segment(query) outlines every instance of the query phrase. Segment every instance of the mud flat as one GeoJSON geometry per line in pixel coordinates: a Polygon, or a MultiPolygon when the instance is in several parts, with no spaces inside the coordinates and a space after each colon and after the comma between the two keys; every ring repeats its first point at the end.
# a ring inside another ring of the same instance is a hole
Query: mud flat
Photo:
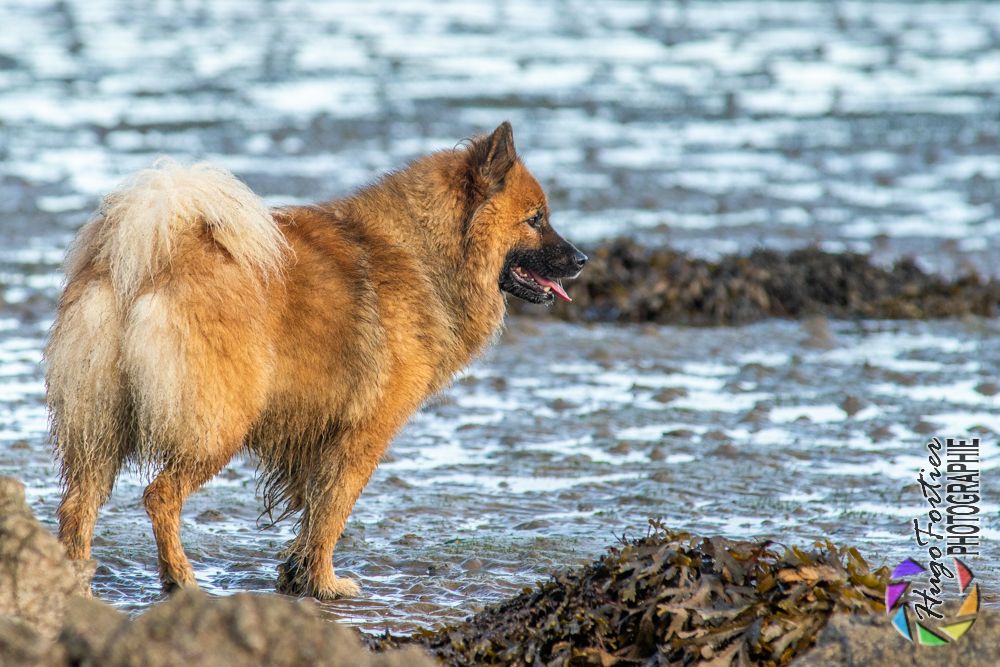
{"type": "Polygon", "coordinates": [[[839,548],[828,542],[806,550],[771,543],[697,537],[672,531],[655,522],[642,539],[624,540],[591,565],[558,573],[537,587],[486,609],[466,621],[408,637],[364,636],[368,651],[355,631],[320,617],[314,604],[274,595],[235,594],[218,600],[197,590],[184,590],[133,619],[88,595],[93,565],[69,563],[56,539],[35,520],[25,501],[23,485],[11,478],[0,478],[0,553],[4,566],[0,581],[0,658],[9,666],[148,665],[317,665],[335,667],[432,667],[436,665],[699,665],[710,667],[793,664],[806,665],[994,665],[1000,653],[994,612],[983,613],[973,639],[937,652],[918,652],[895,635],[879,615],[888,570],[872,570],[855,548],[839,548]]]}
{"type": "MultiPolygon", "coordinates": [[[[827,538],[856,547],[877,566],[895,564],[914,553],[910,521],[924,509],[916,477],[928,437],[968,433],[982,438],[982,471],[989,476],[1000,466],[1000,392],[995,384],[1000,351],[997,320],[975,318],[920,321],[769,320],[736,327],[688,327],[575,323],[512,317],[499,343],[406,426],[360,499],[335,558],[338,571],[363,581],[366,597],[322,605],[325,615],[372,633],[404,634],[455,622],[556,572],[591,562],[619,535],[644,535],[650,516],[692,534],[805,545],[827,538]]],[[[201,587],[212,595],[273,592],[279,552],[293,535],[293,520],[260,531],[255,524],[261,510],[253,460],[239,459],[189,500],[183,515],[183,535],[201,587]]],[[[40,357],[47,322],[11,318],[0,323],[0,473],[24,479],[32,512],[52,532],[60,493],[49,444],[40,357]]],[[[126,613],[136,614],[160,601],[155,548],[141,499],[147,478],[130,472],[122,477],[98,521],[93,552],[99,564],[93,580],[94,594],[126,613]]],[[[987,521],[980,562],[970,564],[985,582],[999,578],[1000,541],[987,521]]],[[[998,506],[987,497],[982,511],[994,517],[998,506]]],[[[995,603],[995,590],[984,588],[984,603],[995,603]]]]}

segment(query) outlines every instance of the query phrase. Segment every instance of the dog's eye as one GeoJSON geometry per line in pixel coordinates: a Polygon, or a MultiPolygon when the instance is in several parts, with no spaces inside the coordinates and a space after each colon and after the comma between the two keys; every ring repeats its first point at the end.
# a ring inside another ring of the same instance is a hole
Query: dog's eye
{"type": "Polygon", "coordinates": [[[526,220],[527,224],[536,229],[540,227],[543,219],[543,215],[542,212],[539,212],[530,218],[526,220]]]}

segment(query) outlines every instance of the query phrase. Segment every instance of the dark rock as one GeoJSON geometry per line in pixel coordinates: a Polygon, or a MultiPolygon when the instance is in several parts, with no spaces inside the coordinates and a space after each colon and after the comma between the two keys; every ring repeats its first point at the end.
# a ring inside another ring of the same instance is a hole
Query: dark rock
{"type": "Polygon", "coordinates": [[[54,536],[35,519],[25,502],[23,485],[13,478],[3,477],[0,481],[0,562],[5,566],[0,569],[0,617],[15,617],[32,628],[43,638],[53,638],[59,632],[68,600],[72,595],[89,594],[89,582],[94,570],[94,562],[74,564],[67,559],[63,549],[54,536]]]}
{"type": "Polygon", "coordinates": [[[768,420],[770,412],[770,408],[765,405],[757,404],[740,419],[740,423],[760,424],[768,420]]]}
{"type": "Polygon", "coordinates": [[[216,522],[225,520],[225,514],[218,510],[213,508],[209,508],[199,513],[195,518],[196,521],[200,523],[205,523],[216,522]]]}
{"type": "Polygon", "coordinates": [[[840,404],[841,409],[850,417],[852,417],[866,407],[866,403],[854,395],[847,395],[840,404]]]}
{"type": "Polygon", "coordinates": [[[885,425],[876,425],[869,430],[868,435],[873,442],[878,442],[891,439],[895,435],[892,429],[885,425]]]}
{"type": "Polygon", "coordinates": [[[88,598],[74,597],[68,603],[63,626],[59,635],[58,641],[70,663],[74,665],[100,665],[96,658],[108,650],[108,642],[129,622],[126,616],[109,605],[98,600],[88,598]]]}
{"type": "Polygon", "coordinates": [[[1000,392],[1000,385],[994,382],[987,381],[979,384],[975,387],[976,391],[985,396],[993,396],[1000,392]]]}
{"type": "Polygon", "coordinates": [[[608,449],[609,453],[617,455],[626,455],[631,452],[633,448],[633,443],[626,441],[620,441],[608,449]]]}
{"type": "Polygon", "coordinates": [[[550,406],[554,411],[561,412],[577,407],[574,403],[561,398],[557,398],[550,403],[550,406]]]}
{"type": "Polygon", "coordinates": [[[372,655],[363,647],[355,631],[320,619],[312,602],[290,600],[276,596],[242,593],[220,599],[212,599],[196,589],[185,589],[176,594],[167,602],[157,605],[132,622],[124,625],[114,634],[96,663],[113,667],[193,667],[223,665],[230,667],[265,665],[272,667],[307,665],[335,667],[387,667],[391,665],[410,665],[414,667],[432,667],[435,662],[411,648],[403,657],[396,654],[372,655]]]}
{"type": "Polygon", "coordinates": [[[793,663],[794,667],[899,667],[903,665],[910,667],[994,667],[1000,664],[1000,642],[995,641],[1000,626],[1000,612],[986,608],[980,611],[974,626],[956,642],[943,647],[923,647],[907,641],[897,634],[884,614],[865,616],[834,615],[820,634],[815,647],[793,663]]]}
{"type": "Polygon", "coordinates": [[[483,561],[478,558],[472,557],[465,560],[460,564],[463,570],[477,572],[483,569],[484,565],[483,561]]]}
{"type": "Polygon", "coordinates": [[[662,403],[668,403],[679,398],[686,396],[688,392],[685,388],[679,387],[669,387],[671,388],[666,388],[660,391],[653,396],[653,400],[662,403]]]}
{"type": "Polygon", "coordinates": [[[730,443],[725,443],[716,447],[710,452],[710,456],[734,459],[739,458],[744,455],[739,448],[730,443]]]}

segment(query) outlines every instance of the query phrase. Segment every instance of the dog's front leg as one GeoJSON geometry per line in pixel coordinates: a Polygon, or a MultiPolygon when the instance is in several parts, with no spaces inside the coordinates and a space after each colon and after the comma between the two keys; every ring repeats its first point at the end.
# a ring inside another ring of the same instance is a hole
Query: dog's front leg
{"type": "Polygon", "coordinates": [[[353,580],[335,576],[333,565],[333,553],[353,506],[373,473],[388,443],[388,438],[372,438],[377,434],[357,429],[344,432],[330,451],[324,452],[314,466],[305,489],[305,504],[300,530],[289,552],[288,560],[280,566],[277,587],[280,592],[295,595],[307,595],[322,600],[356,596],[360,593],[360,586],[353,580]]]}

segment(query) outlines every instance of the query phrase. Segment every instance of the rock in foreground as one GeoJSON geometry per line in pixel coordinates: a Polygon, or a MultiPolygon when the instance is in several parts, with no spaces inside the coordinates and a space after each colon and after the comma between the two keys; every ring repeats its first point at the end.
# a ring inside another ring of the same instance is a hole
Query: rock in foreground
{"type": "Polygon", "coordinates": [[[837,615],[832,618],[818,638],[816,647],[794,663],[794,667],[993,667],[1000,665],[1000,642],[996,641],[1000,625],[1000,613],[992,609],[982,609],[979,614],[974,627],[958,641],[947,646],[937,647],[920,646],[902,639],[891,626],[886,615],[864,616],[837,615]]]}
{"type": "Polygon", "coordinates": [[[55,636],[61,627],[67,602],[73,594],[87,594],[94,564],[75,564],[66,559],[64,550],[53,535],[38,523],[25,502],[24,487],[17,479],[0,476],[0,587],[0,617],[15,618],[42,636],[50,638],[55,636]]]}
{"type": "Polygon", "coordinates": [[[302,665],[334,667],[433,667],[436,663],[416,647],[375,655],[363,647],[356,632],[320,617],[314,603],[267,595],[239,594],[216,600],[197,590],[185,590],[133,620],[106,604],[88,597],[92,566],[81,568],[69,561],[57,540],[34,518],[25,502],[23,486],[16,479],[0,477],[0,584],[0,664],[5,667],[95,665],[106,667],[188,667],[295,666],[302,665]]]}
{"type": "Polygon", "coordinates": [[[102,650],[96,657],[95,664],[142,667],[266,665],[276,667],[306,665],[319,665],[331,667],[432,667],[435,663],[416,647],[383,655],[372,655],[362,645],[355,631],[321,618],[310,601],[295,601],[277,596],[242,593],[214,600],[196,589],[182,591],[132,621],[112,630],[102,650]]]}

